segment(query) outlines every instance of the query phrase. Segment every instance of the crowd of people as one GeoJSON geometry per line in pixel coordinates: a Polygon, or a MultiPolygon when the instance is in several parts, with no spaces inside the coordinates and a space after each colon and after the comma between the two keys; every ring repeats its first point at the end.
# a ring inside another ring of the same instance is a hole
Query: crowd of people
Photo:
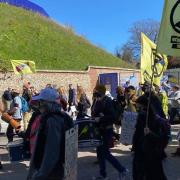
{"type": "MultiPolygon", "coordinates": [[[[165,150],[171,137],[170,128],[169,123],[173,123],[175,117],[179,115],[180,101],[180,87],[174,84],[171,88],[164,82],[161,87],[154,84],[152,89],[148,83],[140,84],[137,89],[128,82],[123,86],[116,87],[116,97],[113,98],[107,91],[106,86],[98,83],[93,90],[92,100],[88,98],[84,89],[79,85],[75,89],[71,83],[67,92],[63,86],[58,87],[47,84],[45,88],[38,92],[29,81],[23,85],[22,94],[20,89],[16,88],[12,89],[8,88],[2,95],[3,108],[1,106],[1,112],[7,112],[15,120],[19,123],[23,124],[24,129],[15,129],[9,124],[6,135],[9,143],[13,141],[14,134],[24,138],[24,148],[27,152],[27,156],[31,158],[28,176],[27,180],[38,180],[63,179],[64,173],[63,167],[65,155],[65,131],[73,127],[75,118],[79,120],[87,116],[91,116],[98,125],[99,132],[103,141],[100,146],[96,147],[97,159],[99,166],[99,176],[92,178],[95,180],[104,180],[108,179],[106,168],[106,160],[111,163],[118,173],[118,179],[121,180],[128,176],[129,170],[120,163],[111,153],[110,149],[114,147],[114,142],[119,140],[121,123],[123,119],[123,115],[124,111],[130,111],[138,114],[137,118],[136,129],[134,134],[132,147],[133,159],[133,180],[165,180],[167,179],[162,166],[163,159],[166,158],[165,150]],[[53,153],[50,152],[53,148],[53,153]]],[[[177,137],[179,141],[179,146],[173,155],[180,156],[180,132],[177,137]]]]}

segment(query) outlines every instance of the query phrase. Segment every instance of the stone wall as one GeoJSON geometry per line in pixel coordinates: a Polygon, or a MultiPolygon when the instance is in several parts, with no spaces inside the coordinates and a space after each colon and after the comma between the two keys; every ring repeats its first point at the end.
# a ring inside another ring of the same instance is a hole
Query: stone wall
{"type": "Polygon", "coordinates": [[[2,72],[0,74],[0,90],[1,96],[3,91],[9,87],[12,88],[22,87],[24,81],[30,81],[32,85],[33,86],[38,90],[42,89],[43,88],[48,84],[57,85],[57,87],[64,86],[67,92],[68,88],[68,84],[73,84],[74,88],[78,85],[79,85],[83,86],[89,98],[91,99],[93,89],[95,86],[98,79],[99,74],[106,73],[118,73],[120,74],[120,78],[123,77],[128,77],[134,73],[136,74],[140,81],[140,74],[139,70],[115,68],[99,67],[89,67],[87,71],[53,71],[41,70],[34,74],[24,75],[23,78],[20,76],[16,75],[12,72],[8,73],[5,78],[5,80],[4,81],[4,76],[2,72]]]}

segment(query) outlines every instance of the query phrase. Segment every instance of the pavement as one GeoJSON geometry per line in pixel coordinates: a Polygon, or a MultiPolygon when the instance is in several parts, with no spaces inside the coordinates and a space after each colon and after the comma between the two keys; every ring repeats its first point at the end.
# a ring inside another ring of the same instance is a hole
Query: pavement
{"type": "MultiPolygon", "coordinates": [[[[25,180],[27,176],[29,164],[29,161],[25,161],[16,163],[10,163],[8,157],[8,153],[6,149],[7,140],[4,136],[0,136],[0,153],[2,160],[4,168],[0,173],[0,180],[25,180]]],[[[86,150],[79,150],[78,157],[78,175],[77,180],[91,180],[93,176],[98,175],[98,165],[93,162],[96,162],[96,156],[95,149],[88,149],[86,150]]],[[[163,163],[164,165],[164,170],[167,176],[168,180],[180,180],[180,158],[178,157],[173,157],[172,158],[171,153],[175,151],[178,145],[178,143],[175,138],[177,134],[178,130],[180,130],[180,125],[175,125],[172,127],[172,131],[173,139],[166,150],[168,157],[163,163]]],[[[129,176],[126,180],[131,180],[132,178],[131,174],[132,164],[132,154],[129,148],[132,146],[129,146],[117,145],[112,151],[119,161],[130,170],[129,176]]],[[[116,171],[111,165],[107,163],[107,169],[108,177],[112,180],[116,180],[118,175],[116,171]]]]}

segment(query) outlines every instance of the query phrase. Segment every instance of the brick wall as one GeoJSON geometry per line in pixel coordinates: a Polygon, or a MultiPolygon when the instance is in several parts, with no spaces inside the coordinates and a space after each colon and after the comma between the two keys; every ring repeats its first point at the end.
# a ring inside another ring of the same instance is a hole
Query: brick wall
{"type": "Polygon", "coordinates": [[[3,73],[0,73],[0,90],[1,96],[3,91],[9,87],[13,88],[22,87],[24,81],[30,81],[32,85],[33,86],[39,90],[43,88],[49,83],[55,85],[57,85],[57,87],[64,86],[67,92],[68,88],[68,84],[72,83],[75,88],[78,84],[79,85],[83,86],[89,98],[91,99],[93,89],[98,79],[98,75],[102,73],[119,73],[121,78],[122,77],[128,77],[134,73],[136,74],[140,81],[140,72],[137,70],[132,70],[117,68],[97,67],[88,67],[90,68],[86,71],[42,71],[44,70],[39,71],[35,74],[24,75],[23,79],[22,80],[21,76],[18,76],[13,73],[8,73],[5,79],[6,80],[3,80],[4,76],[3,73]]]}

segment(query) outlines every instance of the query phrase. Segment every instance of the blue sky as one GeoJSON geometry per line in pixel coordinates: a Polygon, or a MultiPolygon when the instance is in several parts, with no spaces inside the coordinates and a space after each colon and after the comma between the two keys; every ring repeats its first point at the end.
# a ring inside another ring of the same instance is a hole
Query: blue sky
{"type": "Polygon", "coordinates": [[[119,47],[128,40],[129,35],[128,30],[134,22],[145,19],[152,19],[160,21],[162,13],[164,0],[102,0],[30,0],[33,2],[37,3],[45,9],[52,19],[59,23],[72,26],[76,33],[83,35],[92,43],[101,47],[112,53],[114,53],[116,47],[119,47]]]}

